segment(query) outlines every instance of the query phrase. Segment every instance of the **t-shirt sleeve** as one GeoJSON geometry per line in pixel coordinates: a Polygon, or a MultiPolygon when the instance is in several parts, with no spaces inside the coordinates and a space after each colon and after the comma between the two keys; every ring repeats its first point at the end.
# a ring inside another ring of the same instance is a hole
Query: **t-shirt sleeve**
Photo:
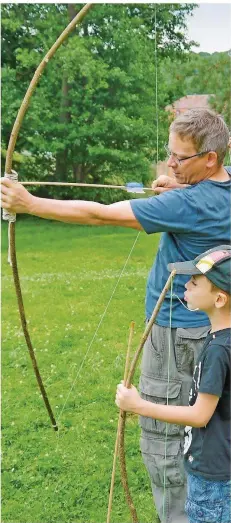
{"type": "Polygon", "coordinates": [[[190,189],[174,189],[176,190],[169,191],[158,196],[142,199],[131,200],[130,202],[134,215],[145,231],[148,234],[159,232],[167,232],[186,233],[192,231],[195,227],[197,220],[197,205],[190,189]]]}
{"type": "Polygon", "coordinates": [[[212,344],[209,351],[207,351],[203,365],[202,374],[199,388],[199,392],[204,393],[212,394],[221,397],[223,391],[226,378],[230,365],[229,356],[226,350],[223,346],[216,344],[212,344]]]}

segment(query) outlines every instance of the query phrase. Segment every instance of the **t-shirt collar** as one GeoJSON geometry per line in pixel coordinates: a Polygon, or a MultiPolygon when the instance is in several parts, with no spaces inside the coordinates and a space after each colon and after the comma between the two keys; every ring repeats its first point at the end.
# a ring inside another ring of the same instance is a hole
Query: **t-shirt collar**
{"type": "Polygon", "coordinates": [[[231,328],[225,328],[227,329],[222,329],[211,333],[210,331],[208,334],[209,342],[211,339],[215,339],[219,337],[226,336],[230,334],[231,336],[231,328]]]}

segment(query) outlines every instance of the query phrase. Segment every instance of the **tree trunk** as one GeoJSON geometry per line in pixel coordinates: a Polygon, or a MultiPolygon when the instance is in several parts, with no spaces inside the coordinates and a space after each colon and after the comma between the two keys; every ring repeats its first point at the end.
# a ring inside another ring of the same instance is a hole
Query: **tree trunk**
{"type": "Polygon", "coordinates": [[[74,179],[76,183],[82,183],[82,166],[80,165],[73,165],[73,171],[74,179]]]}

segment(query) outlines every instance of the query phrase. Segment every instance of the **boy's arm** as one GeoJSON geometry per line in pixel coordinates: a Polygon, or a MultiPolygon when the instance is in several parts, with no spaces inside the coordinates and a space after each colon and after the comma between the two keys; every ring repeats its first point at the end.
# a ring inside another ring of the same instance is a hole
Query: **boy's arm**
{"type": "Polygon", "coordinates": [[[136,218],[133,212],[129,201],[124,201],[109,205],[105,205],[94,202],[82,201],[67,201],[48,199],[35,197],[26,190],[20,183],[16,183],[6,178],[1,178],[1,185],[2,199],[1,203],[2,207],[10,212],[17,213],[25,213],[47,219],[57,220],[69,223],[87,224],[94,225],[114,225],[144,230],[136,218]]]}
{"type": "Polygon", "coordinates": [[[156,404],[142,399],[139,395],[137,389],[132,386],[129,390],[121,384],[117,386],[116,402],[117,406],[123,410],[132,412],[147,417],[151,417],[160,421],[186,426],[187,425],[198,428],[204,426],[208,423],[214,412],[220,397],[211,394],[199,393],[196,401],[193,406],[173,406],[156,404]]]}

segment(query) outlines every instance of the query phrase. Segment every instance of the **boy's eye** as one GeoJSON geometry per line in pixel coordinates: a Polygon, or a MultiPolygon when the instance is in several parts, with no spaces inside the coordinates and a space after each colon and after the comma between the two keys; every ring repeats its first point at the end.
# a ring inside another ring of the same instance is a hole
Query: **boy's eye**
{"type": "Polygon", "coordinates": [[[195,287],[197,285],[195,280],[192,279],[191,282],[195,287]]]}

